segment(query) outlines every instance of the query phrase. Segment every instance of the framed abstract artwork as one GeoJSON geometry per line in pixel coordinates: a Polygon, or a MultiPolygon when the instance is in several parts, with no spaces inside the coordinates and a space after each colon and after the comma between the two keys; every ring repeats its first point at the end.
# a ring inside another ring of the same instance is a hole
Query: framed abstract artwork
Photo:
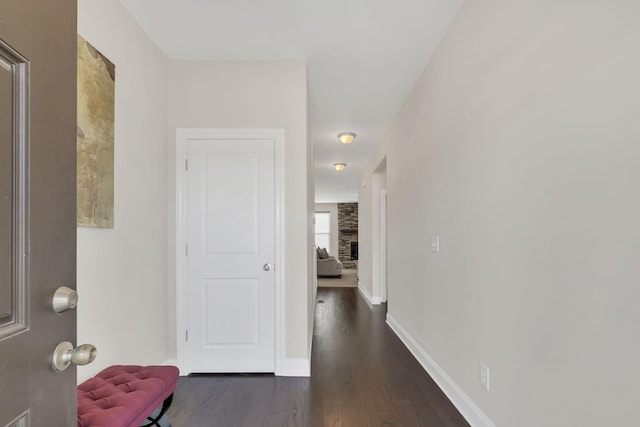
{"type": "Polygon", "coordinates": [[[77,70],[77,195],[77,226],[109,228],[114,228],[114,112],[115,90],[115,65],[97,50],[88,42],[78,35],[77,44],[78,65],[77,70]]]}

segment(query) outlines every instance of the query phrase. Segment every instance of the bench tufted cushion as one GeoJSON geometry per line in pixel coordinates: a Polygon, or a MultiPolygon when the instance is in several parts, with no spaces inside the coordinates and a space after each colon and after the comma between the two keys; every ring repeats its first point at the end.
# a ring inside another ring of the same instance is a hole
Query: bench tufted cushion
{"type": "Polygon", "coordinates": [[[84,382],[78,386],[78,427],[139,427],[143,421],[173,393],[176,387],[178,370],[175,366],[151,366],[117,365],[105,369],[94,377],[84,382]]]}

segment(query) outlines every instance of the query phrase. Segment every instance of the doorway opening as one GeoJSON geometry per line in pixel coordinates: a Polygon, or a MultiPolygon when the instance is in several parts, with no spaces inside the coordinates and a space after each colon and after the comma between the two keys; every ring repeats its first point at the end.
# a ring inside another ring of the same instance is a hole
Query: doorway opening
{"type": "Polygon", "coordinates": [[[387,159],[385,156],[375,169],[372,178],[373,205],[372,220],[372,233],[373,264],[372,279],[374,300],[384,303],[386,309],[389,292],[388,288],[387,253],[387,159]]]}

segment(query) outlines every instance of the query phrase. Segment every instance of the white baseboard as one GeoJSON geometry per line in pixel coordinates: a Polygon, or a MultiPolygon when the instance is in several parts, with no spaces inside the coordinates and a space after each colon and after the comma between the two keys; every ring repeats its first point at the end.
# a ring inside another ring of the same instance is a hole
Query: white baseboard
{"type": "Polygon", "coordinates": [[[310,377],[311,374],[310,369],[310,359],[284,359],[281,364],[280,368],[278,370],[275,374],[276,376],[293,377],[310,377]]]}
{"type": "MultiPolygon", "coordinates": [[[[312,315],[310,325],[308,331],[308,350],[307,357],[309,361],[310,366],[311,356],[312,358],[313,338],[314,334],[313,334],[315,322],[315,313],[317,304],[317,300],[314,296],[313,300],[313,304],[312,315]]],[[[310,368],[309,371],[310,373],[310,368]]]]}
{"type": "MultiPolygon", "coordinates": [[[[293,377],[310,377],[310,359],[284,359],[279,368],[275,373],[276,376],[293,377]]],[[[177,360],[173,359],[168,359],[162,365],[168,365],[179,366],[177,360]]],[[[188,373],[179,372],[181,376],[188,375],[188,373]]]]}
{"type": "Polygon", "coordinates": [[[360,292],[370,305],[378,305],[382,302],[380,297],[373,297],[363,285],[359,282],[358,283],[358,289],[360,292]]]}
{"type": "Polygon", "coordinates": [[[467,395],[455,383],[435,361],[391,315],[387,313],[387,323],[440,388],[448,398],[472,427],[495,427],[495,425],[467,395]]]}

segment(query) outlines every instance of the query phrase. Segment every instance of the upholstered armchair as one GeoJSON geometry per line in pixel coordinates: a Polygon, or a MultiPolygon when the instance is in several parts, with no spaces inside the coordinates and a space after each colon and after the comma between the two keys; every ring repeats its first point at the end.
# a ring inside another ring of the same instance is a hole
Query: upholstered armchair
{"type": "Polygon", "coordinates": [[[343,265],[339,260],[332,256],[329,256],[325,248],[318,248],[317,253],[317,276],[326,277],[341,277],[343,265]]]}

